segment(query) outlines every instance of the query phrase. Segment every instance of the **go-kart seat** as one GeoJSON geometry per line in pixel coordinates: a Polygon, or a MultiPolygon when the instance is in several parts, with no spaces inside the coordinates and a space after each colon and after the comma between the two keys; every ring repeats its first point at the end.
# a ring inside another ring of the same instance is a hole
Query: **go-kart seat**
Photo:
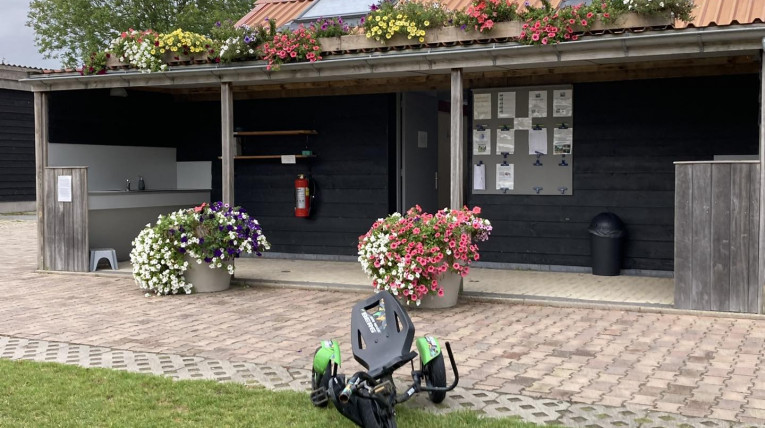
{"type": "Polygon", "coordinates": [[[370,377],[377,378],[390,374],[416,357],[418,353],[411,351],[415,329],[408,315],[396,298],[386,291],[382,291],[354,305],[351,317],[351,331],[352,349],[355,359],[368,370],[370,377]]]}

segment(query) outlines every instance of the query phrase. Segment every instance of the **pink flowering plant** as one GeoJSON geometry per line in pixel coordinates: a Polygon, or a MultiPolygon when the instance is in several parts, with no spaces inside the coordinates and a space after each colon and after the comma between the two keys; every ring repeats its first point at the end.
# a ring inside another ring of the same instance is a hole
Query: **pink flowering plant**
{"type": "Polygon", "coordinates": [[[463,30],[472,29],[481,32],[486,32],[492,29],[497,22],[503,22],[517,20],[517,15],[518,4],[510,0],[473,0],[471,4],[463,11],[456,12],[454,24],[460,26],[463,30]]]}
{"type": "Polygon", "coordinates": [[[386,290],[410,304],[419,305],[423,297],[429,293],[443,296],[444,291],[439,282],[439,276],[448,271],[464,276],[468,274],[470,263],[479,259],[479,249],[475,242],[487,240],[492,229],[490,222],[479,217],[481,210],[478,206],[471,210],[465,207],[461,210],[443,209],[433,214],[425,213],[417,206],[412,208],[403,216],[396,212],[383,219],[378,219],[366,234],[360,236],[358,247],[359,261],[364,271],[371,279],[374,290],[386,290]]]}
{"type": "Polygon", "coordinates": [[[520,15],[525,22],[522,26],[522,30],[519,39],[520,43],[542,45],[553,44],[565,41],[578,41],[579,35],[575,32],[587,31],[596,21],[607,22],[612,21],[617,13],[610,2],[594,2],[588,5],[581,4],[558,9],[551,6],[549,1],[543,0],[543,5],[538,8],[527,6],[527,10],[520,15]]]}
{"type": "Polygon", "coordinates": [[[298,28],[292,31],[286,31],[275,34],[270,42],[265,42],[260,48],[262,53],[263,59],[267,61],[267,70],[278,70],[283,63],[305,61],[313,62],[323,59],[320,55],[320,46],[313,32],[308,30],[301,24],[298,28]]]}

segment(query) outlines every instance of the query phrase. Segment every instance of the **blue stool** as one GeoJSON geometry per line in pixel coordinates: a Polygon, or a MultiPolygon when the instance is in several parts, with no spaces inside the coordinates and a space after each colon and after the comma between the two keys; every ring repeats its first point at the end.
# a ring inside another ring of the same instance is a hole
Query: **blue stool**
{"type": "Polygon", "coordinates": [[[104,258],[108,260],[113,270],[117,270],[118,268],[117,260],[116,255],[116,251],[112,248],[94,248],[90,250],[90,271],[92,272],[97,270],[97,266],[99,261],[104,258]]]}

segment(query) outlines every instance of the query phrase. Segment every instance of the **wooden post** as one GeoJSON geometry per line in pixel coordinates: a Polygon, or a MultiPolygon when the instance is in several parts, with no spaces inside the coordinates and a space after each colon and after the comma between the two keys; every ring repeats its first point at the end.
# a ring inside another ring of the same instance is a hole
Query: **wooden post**
{"type": "Polygon", "coordinates": [[[451,170],[450,193],[450,207],[453,209],[461,209],[463,205],[463,155],[464,151],[463,136],[463,77],[462,69],[451,69],[451,110],[450,114],[451,118],[450,141],[450,164],[451,170]]]}
{"type": "Polygon", "coordinates": [[[233,133],[233,88],[232,83],[228,82],[221,83],[221,110],[222,152],[221,156],[222,162],[222,201],[234,206],[234,167],[235,145],[233,133]]]}
{"type": "Polygon", "coordinates": [[[40,270],[46,270],[45,249],[44,220],[44,170],[48,163],[48,92],[34,92],[34,112],[35,134],[35,169],[36,191],[37,236],[37,268],[40,270]]]}
{"type": "Polygon", "coordinates": [[[759,289],[757,307],[760,313],[765,313],[765,309],[763,299],[763,294],[765,286],[765,184],[765,37],[762,40],[761,64],[760,87],[760,116],[759,120],[760,142],[759,148],[760,166],[759,230],[759,264],[758,281],[759,289]]]}

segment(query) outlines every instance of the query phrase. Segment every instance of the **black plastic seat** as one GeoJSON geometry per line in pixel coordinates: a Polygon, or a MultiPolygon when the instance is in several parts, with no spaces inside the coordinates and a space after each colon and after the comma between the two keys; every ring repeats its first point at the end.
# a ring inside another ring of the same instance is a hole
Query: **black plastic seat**
{"type": "Polygon", "coordinates": [[[411,351],[415,328],[408,315],[396,298],[386,291],[382,291],[354,305],[351,317],[351,328],[352,350],[355,358],[361,365],[367,369],[370,376],[376,378],[388,375],[416,357],[418,353],[411,351]]]}

